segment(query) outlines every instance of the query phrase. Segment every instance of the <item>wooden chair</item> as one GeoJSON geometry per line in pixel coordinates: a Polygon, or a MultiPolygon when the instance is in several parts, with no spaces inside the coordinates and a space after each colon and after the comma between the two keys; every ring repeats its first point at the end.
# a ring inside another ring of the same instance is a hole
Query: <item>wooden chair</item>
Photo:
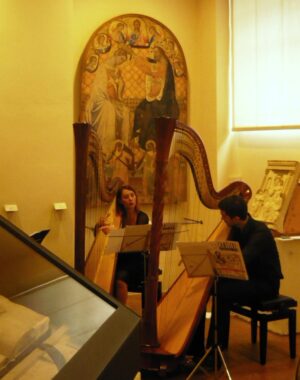
{"type": "Polygon", "coordinates": [[[288,319],[289,335],[289,340],[290,358],[296,358],[296,313],[297,301],[289,296],[280,295],[273,299],[258,302],[258,303],[250,305],[244,305],[236,303],[233,306],[231,310],[236,313],[247,317],[251,319],[251,339],[252,343],[256,343],[257,337],[257,322],[259,322],[260,330],[260,363],[264,365],[266,363],[267,341],[267,334],[268,330],[267,326],[268,322],[277,320],[288,319]]]}

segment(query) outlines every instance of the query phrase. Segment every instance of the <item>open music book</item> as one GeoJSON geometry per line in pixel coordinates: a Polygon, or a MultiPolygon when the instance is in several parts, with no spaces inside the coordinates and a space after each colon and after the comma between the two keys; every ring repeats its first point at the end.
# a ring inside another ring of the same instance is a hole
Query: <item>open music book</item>
{"type": "Polygon", "coordinates": [[[45,336],[49,329],[49,317],[45,316],[19,304],[13,302],[0,294],[0,369],[7,364],[7,363],[16,359],[43,337],[45,336]]]}
{"type": "Polygon", "coordinates": [[[180,251],[181,256],[187,272],[190,277],[213,276],[225,277],[235,279],[248,280],[248,276],[242,253],[238,242],[232,241],[213,241],[209,242],[203,241],[205,242],[177,242],[177,245],[180,251]]]}

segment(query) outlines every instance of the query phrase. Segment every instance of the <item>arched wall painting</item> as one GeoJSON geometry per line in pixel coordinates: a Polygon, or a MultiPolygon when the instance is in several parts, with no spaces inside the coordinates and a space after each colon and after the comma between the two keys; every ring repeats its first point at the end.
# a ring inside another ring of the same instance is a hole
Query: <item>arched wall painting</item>
{"type": "MultiPolygon", "coordinates": [[[[81,93],[80,120],[92,124],[92,130],[97,137],[101,156],[99,161],[106,186],[112,188],[117,179],[121,178],[123,182],[131,184],[138,191],[140,203],[151,203],[154,183],[155,141],[154,118],[164,116],[175,118],[186,123],[187,113],[187,73],[185,59],[181,47],[172,32],[159,22],[146,16],[134,14],[128,14],[111,19],[96,30],[90,39],[83,53],[81,71],[81,93]]],[[[187,170],[185,161],[174,153],[169,162],[166,201],[171,203],[186,200],[186,182],[187,170]]]]}

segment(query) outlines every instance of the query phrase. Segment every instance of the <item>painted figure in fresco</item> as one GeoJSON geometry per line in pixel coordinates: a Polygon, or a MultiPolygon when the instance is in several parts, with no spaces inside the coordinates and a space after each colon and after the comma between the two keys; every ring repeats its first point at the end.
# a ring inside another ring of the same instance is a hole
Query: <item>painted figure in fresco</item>
{"type": "Polygon", "coordinates": [[[182,61],[178,60],[180,59],[175,59],[173,63],[175,75],[178,77],[180,77],[184,75],[185,73],[184,65],[183,65],[182,61]]]}
{"type": "Polygon", "coordinates": [[[174,152],[169,159],[167,174],[167,179],[165,187],[166,194],[168,195],[170,200],[174,202],[178,202],[182,198],[186,191],[186,173],[184,161],[182,157],[178,152],[174,152]]]}
{"type": "Polygon", "coordinates": [[[86,109],[86,119],[92,126],[96,130],[100,140],[100,143],[105,154],[110,150],[115,139],[121,139],[124,141],[128,135],[129,123],[129,110],[122,101],[122,95],[124,88],[124,82],[122,78],[119,66],[126,61],[127,57],[126,51],[122,49],[117,49],[115,53],[104,62],[100,64],[97,70],[94,83],[86,109]]]}
{"type": "Polygon", "coordinates": [[[141,26],[141,22],[139,19],[135,19],[133,22],[133,29],[129,39],[129,44],[132,46],[145,46],[145,39],[142,33],[141,26]]]}
{"type": "Polygon", "coordinates": [[[125,24],[122,22],[118,22],[114,30],[113,30],[111,35],[113,40],[118,43],[121,44],[125,44],[127,40],[126,34],[125,31],[125,24]]]}
{"type": "Polygon", "coordinates": [[[129,182],[129,171],[133,166],[133,155],[131,151],[124,144],[121,140],[115,140],[115,146],[110,156],[107,161],[108,164],[111,168],[111,179],[120,178],[124,184],[129,182]]]}
{"type": "Polygon", "coordinates": [[[134,120],[133,133],[132,137],[137,140],[142,148],[145,149],[146,143],[149,139],[155,140],[155,118],[165,116],[165,117],[178,118],[179,114],[179,107],[176,98],[174,77],[172,67],[164,51],[161,47],[156,46],[153,50],[153,58],[146,59],[143,57],[138,56],[134,57],[135,63],[139,69],[143,71],[146,75],[146,98],[137,107],[135,111],[134,120]]]}
{"type": "Polygon", "coordinates": [[[98,67],[98,56],[93,54],[89,57],[87,62],[86,65],[86,70],[90,72],[91,73],[95,72],[98,67]]]}
{"type": "Polygon", "coordinates": [[[95,52],[98,54],[104,54],[108,52],[111,48],[111,42],[110,37],[103,33],[100,33],[95,39],[94,45],[95,49],[95,52]]]}
{"type": "Polygon", "coordinates": [[[166,51],[170,60],[173,62],[177,57],[177,51],[175,43],[173,39],[167,39],[166,42],[166,51]]]}
{"type": "Polygon", "coordinates": [[[145,155],[145,150],[140,147],[137,141],[133,140],[131,140],[130,148],[132,152],[134,159],[134,170],[135,174],[140,173],[142,173],[143,165],[142,165],[144,161],[145,155]]]}
{"type": "Polygon", "coordinates": [[[148,45],[149,47],[153,47],[160,41],[161,37],[161,36],[157,29],[152,25],[149,28],[149,40],[148,45]]]}
{"type": "Polygon", "coordinates": [[[149,139],[146,143],[146,153],[144,158],[143,175],[143,189],[144,195],[145,197],[152,196],[154,191],[154,181],[155,167],[156,149],[156,145],[155,141],[149,139]]]}

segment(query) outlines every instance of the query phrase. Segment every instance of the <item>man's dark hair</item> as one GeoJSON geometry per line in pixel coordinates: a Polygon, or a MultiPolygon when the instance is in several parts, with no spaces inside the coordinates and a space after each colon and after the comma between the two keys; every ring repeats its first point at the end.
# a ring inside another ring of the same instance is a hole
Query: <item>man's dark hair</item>
{"type": "Polygon", "coordinates": [[[236,216],[240,217],[243,220],[245,220],[247,216],[248,211],[247,208],[247,204],[243,197],[237,195],[233,195],[225,198],[220,201],[218,205],[219,209],[225,212],[228,216],[232,218],[236,216]]]}

